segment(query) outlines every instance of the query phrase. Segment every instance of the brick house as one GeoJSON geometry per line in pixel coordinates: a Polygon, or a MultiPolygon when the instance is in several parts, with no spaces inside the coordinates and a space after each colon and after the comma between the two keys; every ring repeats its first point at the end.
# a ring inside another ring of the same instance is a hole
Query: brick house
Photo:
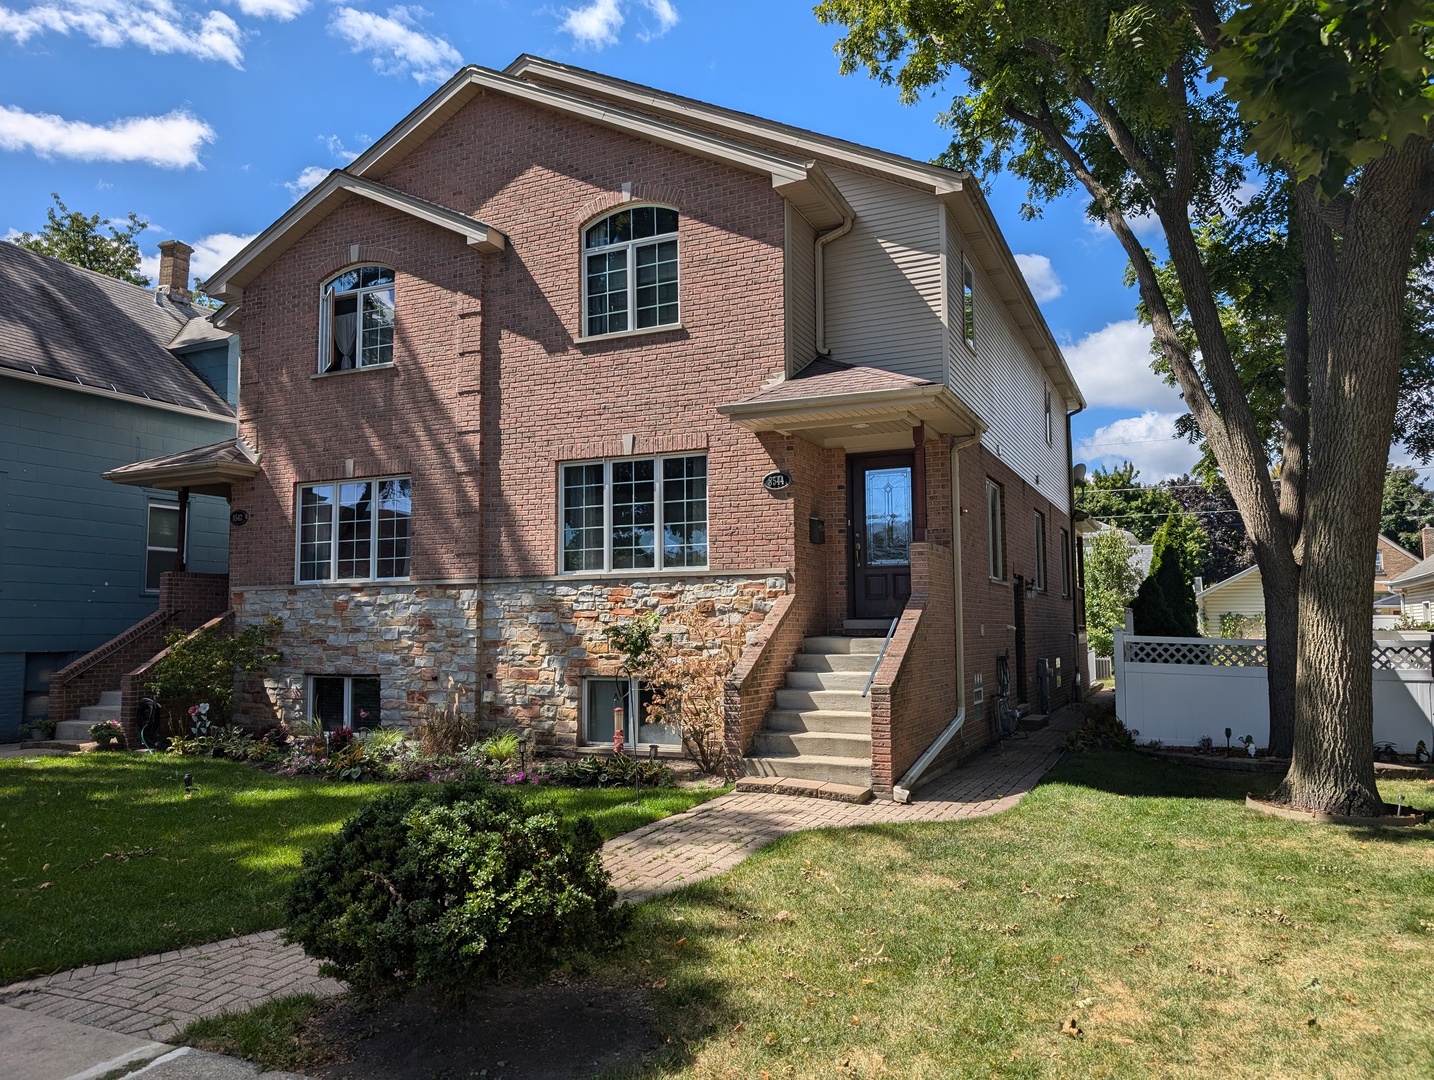
{"type": "Polygon", "coordinates": [[[238,425],[262,464],[257,476],[233,483],[230,583],[237,622],[281,618],[285,665],[240,690],[249,715],[319,716],[327,723],[411,725],[456,691],[487,727],[523,729],[552,751],[612,743],[615,704],[623,704],[626,743],[672,745],[675,735],[646,718],[641,690],[622,676],[605,630],[645,609],[697,618],[710,636],[742,646],[725,699],[727,749],[751,772],[853,782],[887,795],[942,734],[928,776],[991,741],[998,654],[1008,659],[1014,700],[1057,706],[1071,695],[1083,642],[1072,528],[1068,416],[1084,403],[979,190],[966,175],[525,55],[502,72],[466,67],[346,169],[334,172],[207,282],[224,326],[241,332],[245,370],[238,425]]]}

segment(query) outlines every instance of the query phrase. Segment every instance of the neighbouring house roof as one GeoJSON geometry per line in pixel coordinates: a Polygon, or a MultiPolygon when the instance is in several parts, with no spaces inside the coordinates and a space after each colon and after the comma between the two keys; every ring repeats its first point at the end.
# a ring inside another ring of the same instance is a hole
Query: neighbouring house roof
{"type": "Polygon", "coordinates": [[[251,478],[260,471],[260,455],[241,438],[232,438],[215,443],[118,467],[103,473],[103,478],[115,483],[168,490],[188,489],[194,493],[227,496],[234,481],[251,478]]]}
{"type": "Polygon", "coordinates": [[[985,424],[947,386],[907,375],[862,365],[847,365],[820,357],[806,365],[796,376],[769,385],[758,393],[736,402],[720,405],[716,410],[749,431],[797,432],[818,445],[862,449],[910,446],[914,422],[920,422],[939,432],[971,436],[985,431],[985,424]]]}
{"type": "Polygon", "coordinates": [[[1259,564],[1255,564],[1197,592],[1197,599],[1203,598],[1227,588],[1250,577],[1259,575],[1259,564]]]}
{"type": "Polygon", "coordinates": [[[15,244],[0,242],[0,375],[231,420],[235,409],[171,350],[230,336],[208,324],[209,309],[176,302],[166,295],[37,254],[15,244]]]}
{"type": "Polygon", "coordinates": [[[1381,533],[1377,538],[1379,542],[1387,546],[1404,555],[1416,563],[1420,561],[1420,556],[1410,551],[1394,540],[1387,535],[1381,533]]]}
{"type": "Polygon", "coordinates": [[[1422,560],[1389,582],[1389,587],[1397,593],[1426,583],[1434,580],[1434,556],[1422,560]]]}
{"type": "Polygon", "coordinates": [[[506,237],[498,230],[466,214],[341,170],[336,169],[208,279],[205,286],[208,294],[225,301],[238,301],[242,296],[244,287],[326,217],[351,198],[361,198],[383,205],[464,237],[469,246],[486,253],[500,252],[506,245],[506,237]]]}
{"type": "Polygon", "coordinates": [[[1402,609],[1402,602],[1399,596],[1395,595],[1387,595],[1374,600],[1374,607],[1377,611],[1383,609],[1388,609],[1397,613],[1402,609]]]}

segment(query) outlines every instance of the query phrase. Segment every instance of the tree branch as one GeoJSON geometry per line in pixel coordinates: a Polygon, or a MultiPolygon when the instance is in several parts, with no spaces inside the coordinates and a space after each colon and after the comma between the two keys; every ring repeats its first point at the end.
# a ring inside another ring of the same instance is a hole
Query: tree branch
{"type": "Polygon", "coordinates": [[[1171,118],[1174,131],[1175,153],[1175,175],[1170,186],[1170,198],[1183,204],[1189,204],[1193,192],[1196,164],[1196,153],[1188,113],[1188,100],[1184,59],[1177,59],[1166,72],[1167,94],[1171,101],[1171,118]]]}
{"type": "Polygon", "coordinates": [[[1309,291],[1300,239],[1299,216],[1292,193],[1287,226],[1290,239],[1299,254],[1290,272],[1290,307],[1286,320],[1285,369],[1284,373],[1285,398],[1279,414],[1284,434],[1281,459],[1280,512],[1298,564],[1302,562],[1303,521],[1306,502],[1309,437],[1309,291]]]}
{"type": "Polygon", "coordinates": [[[1187,0],[1187,6],[1192,21],[1204,47],[1212,53],[1227,44],[1222,32],[1222,22],[1212,0],[1187,0]]]}

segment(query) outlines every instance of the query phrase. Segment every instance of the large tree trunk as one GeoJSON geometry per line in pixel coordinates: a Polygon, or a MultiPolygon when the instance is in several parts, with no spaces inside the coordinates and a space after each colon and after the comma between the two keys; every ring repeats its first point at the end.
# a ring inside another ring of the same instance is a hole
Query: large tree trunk
{"type": "Polygon", "coordinates": [[[1414,234],[1427,211],[1422,183],[1430,140],[1414,138],[1364,168],[1354,198],[1325,205],[1311,184],[1300,185],[1301,224],[1310,293],[1310,450],[1303,564],[1299,579],[1299,633],[1295,736],[1291,766],[1277,796],[1294,807],[1342,814],[1373,815],[1384,812],[1373,774],[1372,647],[1372,568],[1377,543],[1382,485],[1395,412],[1403,320],[1403,300],[1414,234]]]}
{"type": "Polygon", "coordinates": [[[1261,570],[1266,617],[1267,674],[1270,721],[1268,753],[1276,758],[1291,758],[1294,740],[1299,624],[1299,590],[1297,573],[1266,572],[1263,566],[1261,570]]]}

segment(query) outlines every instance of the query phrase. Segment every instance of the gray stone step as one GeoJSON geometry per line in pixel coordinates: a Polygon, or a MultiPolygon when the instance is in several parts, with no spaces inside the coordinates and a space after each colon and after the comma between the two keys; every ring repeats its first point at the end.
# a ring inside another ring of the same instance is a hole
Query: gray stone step
{"type": "Polygon", "coordinates": [[[830,653],[820,654],[798,653],[794,658],[793,670],[800,671],[829,672],[859,672],[867,676],[875,664],[875,656],[866,654],[830,653]]]}
{"type": "Polygon", "coordinates": [[[758,776],[787,777],[870,788],[871,780],[870,760],[865,761],[810,755],[795,756],[764,756],[743,758],[744,775],[758,776]]]}
{"type": "MultiPolygon", "coordinates": [[[[89,728],[96,720],[82,720],[64,721],[57,723],[55,733],[55,740],[63,742],[82,742],[93,741],[89,734],[89,728]]],[[[111,717],[101,717],[98,719],[107,719],[111,717]]],[[[118,719],[117,710],[114,719],[118,719]]]]}
{"type": "Polygon", "coordinates": [[[79,721],[71,722],[83,722],[87,726],[101,721],[113,719],[117,720],[121,718],[121,706],[117,703],[113,705],[104,704],[82,707],[79,711],[79,721]]]}
{"type": "Polygon", "coordinates": [[[842,690],[816,690],[783,688],[776,691],[776,708],[804,711],[823,710],[870,713],[870,699],[861,695],[860,689],[842,690]]]}
{"type": "Polygon", "coordinates": [[[892,619],[848,619],[843,621],[843,630],[847,632],[867,636],[878,633],[884,637],[890,629],[892,619]]]}
{"type": "Polygon", "coordinates": [[[869,735],[871,724],[870,714],[866,712],[845,712],[826,710],[805,710],[773,709],[766,715],[765,728],[772,731],[803,732],[825,732],[869,735]]]}
{"type": "Polygon", "coordinates": [[[101,693],[98,705],[119,708],[122,702],[122,694],[121,690],[109,690],[101,693]]]}
{"type": "Polygon", "coordinates": [[[883,638],[863,638],[829,635],[804,638],[803,652],[814,654],[839,653],[846,654],[867,654],[873,657],[881,651],[883,638]]]}
{"type": "Polygon", "coordinates": [[[794,670],[787,673],[785,686],[790,689],[823,690],[855,690],[859,692],[865,688],[869,673],[857,671],[829,672],[794,670]]]}
{"type": "Polygon", "coordinates": [[[871,738],[868,734],[818,732],[793,732],[764,729],[756,733],[753,750],[755,756],[770,757],[793,755],[848,759],[864,762],[869,770],[871,757],[871,738]]]}

